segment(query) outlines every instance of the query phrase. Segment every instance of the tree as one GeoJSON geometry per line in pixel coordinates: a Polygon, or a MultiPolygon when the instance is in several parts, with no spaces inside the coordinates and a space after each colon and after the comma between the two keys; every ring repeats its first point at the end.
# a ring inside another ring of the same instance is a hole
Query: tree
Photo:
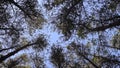
{"type": "MultiPolygon", "coordinates": [[[[119,32],[120,21],[120,17],[119,13],[120,13],[118,8],[119,8],[120,1],[110,0],[109,1],[105,0],[100,0],[102,1],[96,0],[98,1],[92,0],[55,0],[53,1],[48,1],[46,5],[45,3],[45,7],[49,10],[59,7],[60,7],[59,12],[58,12],[56,17],[55,24],[59,30],[64,36],[65,39],[68,40],[76,37],[76,40],[72,42],[77,42],[77,46],[76,48],[74,44],[72,47],[73,47],[75,52],[76,52],[78,56],[83,58],[87,64],[84,63],[84,65],[89,67],[89,64],[96,68],[101,67],[115,67],[119,66],[120,63],[118,59],[119,53],[119,48],[117,44],[117,43],[119,40],[118,34],[116,39],[114,36],[116,36],[116,33],[120,33],[119,32]],[[88,44],[82,44],[85,42],[79,43],[82,40],[87,40],[88,44]],[[109,43],[112,42],[109,40],[113,38],[109,38],[111,37],[115,38],[113,44],[109,43]],[[115,55],[114,56],[113,51],[117,51],[115,55]],[[111,36],[110,33],[113,33],[111,36]],[[115,46],[116,44],[117,46],[117,47],[115,46]]],[[[54,15],[54,12],[53,13],[54,15]]]]}
{"type": "MultiPolygon", "coordinates": [[[[28,40],[24,38],[23,40],[21,36],[22,34],[23,36],[26,28],[23,27],[23,25],[28,24],[28,25],[35,24],[40,22],[40,17],[42,20],[42,15],[40,14],[40,10],[38,10],[38,4],[37,0],[31,0],[33,1],[27,0],[16,1],[14,0],[1,0],[0,3],[0,10],[1,8],[0,13],[1,13],[0,18],[1,19],[0,26],[1,35],[0,33],[1,37],[2,35],[1,40],[2,40],[1,43],[0,55],[1,55],[0,59],[0,63],[4,63],[4,61],[9,61],[9,58],[22,50],[26,49],[31,46],[35,47],[36,46],[40,49],[44,48],[45,46],[46,48],[47,43],[46,39],[41,35],[35,39],[31,40],[33,41],[28,41],[28,40]],[[38,21],[39,19],[39,22],[38,21]],[[33,22],[34,20],[34,23],[33,22]]],[[[18,65],[18,61],[14,60],[16,61],[13,60],[13,62],[16,62],[15,66],[18,65]]],[[[8,66],[11,68],[13,67],[8,66]]],[[[31,26],[32,28],[34,27],[32,26],[31,26]]],[[[38,28],[38,25],[37,26],[38,28]]]]}
{"type": "MultiPolygon", "coordinates": [[[[41,9],[41,7],[39,4],[39,0],[1,0],[0,3],[0,36],[0,43],[1,41],[0,48],[0,60],[1,66],[8,66],[8,68],[10,68],[14,67],[18,68],[27,67],[23,65],[21,65],[22,62],[26,63],[28,62],[32,62],[32,63],[31,67],[40,68],[44,68],[45,66],[44,61],[41,56],[42,51],[47,50],[46,48],[50,49],[51,50],[50,57],[49,57],[51,62],[55,66],[59,68],[80,68],[78,67],[87,68],[93,68],[93,67],[97,68],[106,67],[115,68],[120,66],[119,53],[120,48],[119,44],[120,22],[120,14],[119,10],[120,6],[120,1],[116,0],[46,0],[46,2],[43,2],[45,6],[41,6],[45,9],[41,9]],[[48,47],[51,45],[44,34],[39,34],[39,36],[33,37],[33,35],[34,31],[42,28],[44,22],[48,23],[49,24],[53,24],[59,33],[64,35],[63,40],[64,38],[63,42],[71,40],[70,41],[67,45],[64,45],[65,47],[60,46],[59,42],[56,46],[52,45],[52,49],[48,47]],[[24,54],[31,57],[28,57],[30,61],[24,61],[24,59],[20,57],[21,58],[16,58],[17,53],[23,51],[21,50],[28,51],[32,51],[33,54],[26,53],[24,54]],[[40,11],[45,10],[51,13],[50,17],[54,17],[55,19],[50,18],[53,22],[49,22],[49,18],[49,16],[47,22],[44,13],[46,12],[42,12],[40,11]],[[31,37],[32,35],[32,39],[23,37],[24,33],[28,33],[31,37]],[[57,13],[56,13],[52,10],[56,10],[57,13]],[[14,55],[14,59],[12,58],[14,55]]],[[[29,64],[28,67],[29,68],[29,64]]]]}
{"type": "Polygon", "coordinates": [[[57,68],[63,68],[64,66],[65,60],[63,52],[63,49],[62,48],[58,46],[58,47],[53,46],[51,49],[52,50],[51,55],[50,59],[51,57],[51,62],[55,64],[56,67],[57,65],[57,68]]]}

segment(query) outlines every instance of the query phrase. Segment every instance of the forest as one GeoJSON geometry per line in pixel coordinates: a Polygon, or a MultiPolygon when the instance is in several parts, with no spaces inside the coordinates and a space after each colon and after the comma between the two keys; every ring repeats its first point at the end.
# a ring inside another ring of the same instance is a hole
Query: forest
{"type": "Polygon", "coordinates": [[[120,68],[120,0],[0,0],[0,68],[120,68]]]}

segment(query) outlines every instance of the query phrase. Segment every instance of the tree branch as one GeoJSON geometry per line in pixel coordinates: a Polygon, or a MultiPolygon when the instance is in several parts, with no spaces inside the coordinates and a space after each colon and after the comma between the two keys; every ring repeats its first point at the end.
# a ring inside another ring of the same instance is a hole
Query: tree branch
{"type": "MultiPolygon", "coordinates": [[[[85,25],[86,24],[80,24],[80,23],[76,25],[81,25],[82,26],[89,31],[84,33],[86,33],[90,32],[103,31],[107,29],[112,28],[118,26],[120,26],[120,19],[119,19],[115,21],[114,22],[107,25],[101,26],[94,28],[90,28],[85,25]]],[[[112,19],[112,18],[111,17],[111,19],[112,19]]]]}
{"type": "Polygon", "coordinates": [[[17,47],[19,46],[14,46],[12,47],[0,49],[0,52],[7,50],[12,49],[16,47],[17,47]]]}
{"type": "Polygon", "coordinates": [[[104,61],[116,63],[120,63],[120,61],[116,59],[112,59],[108,57],[99,56],[95,55],[90,55],[92,56],[102,58],[104,61]]]}
{"type": "Polygon", "coordinates": [[[81,48],[81,45],[80,47],[76,46],[73,46],[76,48],[74,48],[76,53],[80,56],[81,56],[92,64],[95,68],[99,68],[97,65],[84,55],[87,55],[97,57],[99,57],[103,59],[104,61],[111,62],[119,63],[120,65],[120,61],[116,58],[117,59],[113,58],[110,58],[106,56],[107,57],[96,55],[94,55],[86,52],[82,53],[80,52],[79,48],[81,48]]]}
{"type": "Polygon", "coordinates": [[[0,28],[0,30],[12,30],[14,28],[0,28]]]}
{"type": "Polygon", "coordinates": [[[31,19],[33,18],[24,10],[24,9],[13,0],[6,0],[11,3],[17,7],[25,14],[31,19]]]}
{"type": "Polygon", "coordinates": [[[103,31],[109,28],[116,27],[116,26],[120,26],[120,19],[118,20],[113,23],[108,24],[108,25],[96,27],[97,28],[93,28],[89,31],[93,31],[91,32],[96,31],[103,31]]]}
{"type": "Polygon", "coordinates": [[[120,16],[115,16],[113,17],[108,19],[102,20],[105,21],[109,21],[120,18],[120,16]]]}
{"type": "Polygon", "coordinates": [[[89,62],[96,68],[99,68],[97,65],[88,58],[83,54],[79,52],[76,52],[89,62]]]}
{"type": "Polygon", "coordinates": [[[14,55],[20,51],[26,48],[35,44],[37,43],[31,43],[33,44],[28,44],[21,47],[11,52],[6,55],[0,57],[0,63],[1,63],[8,58],[14,55]]]}
{"type": "Polygon", "coordinates": [[[120,47],[111,46],[107,45],[104,45],[100,47],[106,47],[118,50],[120,50],[120,47]]]}

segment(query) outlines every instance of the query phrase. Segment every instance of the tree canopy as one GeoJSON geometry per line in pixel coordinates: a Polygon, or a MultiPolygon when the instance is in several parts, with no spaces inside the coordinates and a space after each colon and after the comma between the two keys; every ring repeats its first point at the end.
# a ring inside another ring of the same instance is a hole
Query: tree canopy
{"type": "Polygon", "coordinates": [[[53,68],[119,68],[120,66],[120,43],[119,45],[120,39],[120,1],[118,0],[1,0],[0,3],[0,67],[11,68],[50,68],[51,65],[52,67],[53,68]],[[43,33],[42,31],[45,31],[46,28],[49,31],[53,29],[53,32],[57,32],[59,35],[63,35],[53,44],[49,41],[50,39],[51,38],[44,33],[49,33],[47,32],[43,33]],[[49,28],[50,26],[51,25],[54,27],[49,28]],[[46,27],[44,26],[49,25],[46,27]],[[37,35],[35,34],[38,33],[37,35]]]}

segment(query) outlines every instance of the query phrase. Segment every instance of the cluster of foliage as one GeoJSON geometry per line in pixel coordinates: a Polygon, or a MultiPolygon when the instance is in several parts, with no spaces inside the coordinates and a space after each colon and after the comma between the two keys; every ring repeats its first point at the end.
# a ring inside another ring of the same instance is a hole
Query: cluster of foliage
{"type": "Polygon", "coordinates": [[[120,1],[118,0],[45,0],[44,4],[42,9],[40,5],[39,4],[39,0],[0,0],[0,53],[0,67],[13,68],[44,68],[50,64],[44,64],[46,58],[41,56],[42,51],[47,50],[47,47],[51,50],[49,60],[53,65],[53,67],[60,68],[94,68],[92,67],[99,68],[115,68],[120,67],[120,1]],[[40,34],[39,36],[33,37],[34,30],[41,29],[44,23],[45,22],[51,24],[53,24],[60,34],[61,34],[65,35],[62,37],[64,42],[67,41],[71,40],[68,45],[64,45],[65,47],[60,46],[61,44],[54,45],[49,48],[50,45],[48,39],[44,34],[40,34]],[[45,20],[45,14],[42,14],[42,10],[46,10],[46,11],[51,12],[51,17],[56,17],[52,22],[46,21],[45,20]],[[30,37],[31,36],[32,36],[32,40],[28,40],[31,38],[26,38],[22,36],[29,32],[30,37]],[[57,10],[57,14],[56,15],[54,11],[52,11],[56,8],[60,8],[55,10],[57,10]],[[26,51],[25,52],[24,55],[22,51],[26,51]],[[18,54],[19,53],[17,52],[21,53],[23,54],[18,54]],[[25,27],[23,26],[28,25],[25,27]]]}

